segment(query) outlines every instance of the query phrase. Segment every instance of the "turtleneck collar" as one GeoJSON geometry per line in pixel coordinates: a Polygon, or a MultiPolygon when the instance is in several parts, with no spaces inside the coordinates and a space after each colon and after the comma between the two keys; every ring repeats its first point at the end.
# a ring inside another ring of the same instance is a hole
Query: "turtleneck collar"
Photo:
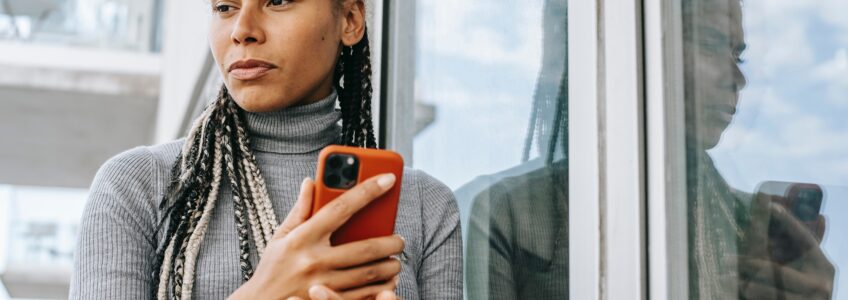
{"type": "Polygon", "coordinates": [[[342,114],[335,109],[337,94],[334,89],[330,96],[312,104],[290,107],[278,111],[259,113],[245,112],[246,126],[251,138],[251,148],[259,151],[286,154],[302,154],[317,151],[337,141],[341,131],[339,123],[342,114]]]}

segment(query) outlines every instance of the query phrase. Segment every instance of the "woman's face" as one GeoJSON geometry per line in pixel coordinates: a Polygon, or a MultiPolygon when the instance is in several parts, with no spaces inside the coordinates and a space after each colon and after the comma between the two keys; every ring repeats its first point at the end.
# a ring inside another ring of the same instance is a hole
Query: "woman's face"
{"type": "Polygon", "coordinates": [[[694,121],[686,128],[702,150],[711,149],[719,143],[723,133],[729,126],[736,112],[740,97],[739,93],[747,84],[746,79],[739,66],[741,56],[746,46],[742,20],[741,2],[737,0],[718,0],[714,1],[692,0],[694,13],[688,17],[694,20],[694,29],[685,42],[685,47],[693,52],[694,64],[687,69],[691,74],[691,87],[693,91],[694,121]]]}
{"type": "Polygon", "coordinates": [[[250,112],[265,112],[278,110],[294,105],[311,103],[324,98],[331,92],[334,67],[342,45],[353,45],[361,39],[364,31],[364,4],[360,1],[345,1],[343,5],[337,0],[211,0],[212,18],[209,40],[215,61],[231,94],[240,107],[250,112]]]}

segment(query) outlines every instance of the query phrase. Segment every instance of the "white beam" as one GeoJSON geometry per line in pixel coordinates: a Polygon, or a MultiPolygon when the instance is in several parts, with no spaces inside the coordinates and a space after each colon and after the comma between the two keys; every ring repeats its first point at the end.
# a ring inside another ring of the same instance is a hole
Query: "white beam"
{"type": "Polygon", "coordinates": [[[192,93],[209,51],[207,38],[211,10],[207,1],[181,1],[165,1],[164,3],[162,63],[161,84],[154,142],[159,143],[170,141],[184,134],[179,129],[191,101],[192,93]]]}

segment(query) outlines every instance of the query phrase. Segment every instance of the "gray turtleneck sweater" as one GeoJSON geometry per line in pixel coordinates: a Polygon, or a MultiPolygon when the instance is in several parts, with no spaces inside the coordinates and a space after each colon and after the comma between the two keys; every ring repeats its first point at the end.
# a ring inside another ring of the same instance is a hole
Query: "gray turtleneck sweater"
{"type": "MultiPolygon", "coordinates": [[[[170,166],[174,163],[184,141],[180,139],[166,144],[139,147],[128,150],[108,160],[99,170],[92,184],[82,219],[76,251],[70,294],[72,299],[145,299],[151,297],[153,268],[156,246],[163,236],[154,232],[161,214],[157,207],[170,179],[170,166]]],[[[420,171],[405,169],[395,229],[406,241],[405,253],[407,257],[401,271],[398,295],[404,299],[462,299],[462,247],[458,208],[452,193],[444,184],[420,171]]],[[[268,185],[268,191],[279,219],[283,219],[295,202],[303,178],[314,177],[319,151],[336,140],[340,132],[340,114],[335,108],[335,93],[328,98],[315,103],[269,113],[246,113],[246,122],[258,164],[268,185]]],[[[225,299],[241,285],[238,257],[239,251],[234,219],[232,195],[229,185],[225,181],[197,262],[196,279],[193,295],[195,299],[225,299]]]]}

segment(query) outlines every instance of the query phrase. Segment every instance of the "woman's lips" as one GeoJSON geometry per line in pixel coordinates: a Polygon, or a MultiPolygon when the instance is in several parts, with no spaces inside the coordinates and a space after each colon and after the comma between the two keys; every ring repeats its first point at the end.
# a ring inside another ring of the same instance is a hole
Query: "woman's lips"
{"type": "Polygon", "coordinates": [[[244,81],[257,79],[265,75],[273,69],[277,68],[276,66],[270,63],[259,60],[250,59],[236,62],[230,65],[228,69],[229,73],[236,79],[244,81]]]}
{"type": "Polygon", "coordinates": [[[233,69],[230,73],[233,77],[239,80],[245,81],[257,79],[265,75],[273,69],[269,67],[253,67],[251,68],[241,68],[233,69]]]}

